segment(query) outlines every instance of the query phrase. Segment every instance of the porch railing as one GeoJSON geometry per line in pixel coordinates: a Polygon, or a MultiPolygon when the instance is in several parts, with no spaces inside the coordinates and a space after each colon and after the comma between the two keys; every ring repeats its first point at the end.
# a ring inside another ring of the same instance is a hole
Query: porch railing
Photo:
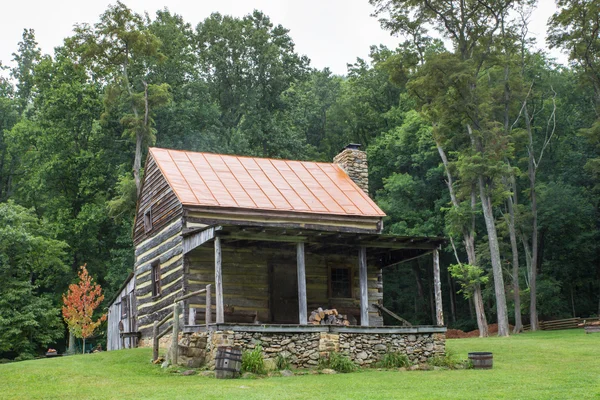
{"type": "MultiPolygon", "coordinates": [[[[169,332],[168,328],[159,333],[159,328],[172,318],[172,338],[170,350],[170,359],[172,364],[176,364],[178,360],[178,339],[180,328],[179,323],[180,309],[183,301],[195,296],[205,293],[205,305],[206,309],[205,316],[205,323],[207,327],[212,323],[211,305],[212,307],[211,291],[212,285],[208,284],[205,288],[185,295],[177,298],[174,300],[173,311],[160,321],[154,321],[153,328],[153,361],[158,360],[159,340],[169,332]]],[[[196,313],[196,308],[193,307],[189,307],[189,320],[195,323],[196,313]]]]}

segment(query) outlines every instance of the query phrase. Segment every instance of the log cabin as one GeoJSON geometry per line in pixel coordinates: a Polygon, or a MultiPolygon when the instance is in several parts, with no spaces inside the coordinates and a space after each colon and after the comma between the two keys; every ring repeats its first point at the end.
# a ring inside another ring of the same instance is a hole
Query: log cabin
{"type": "Polygon", "coordinates": [[[384,213],[368,195],[368,169],[366,153],[357,145],[349,145],[329,163],[284,160],[150,148],[146,162],[142,189],[138,200],[133,235],[135,250],[134,278],[135,294],[135,324],[129,326],[140,335],[142,345],[149,343],[155,322],[169,317],[175,300],[210,285],[214,288],[207,299],[194,295],[185,299],[182,318],[187,332],[204,329],[203,321],[214,322],[213,329],[256,330],[251,326],[272,327],[270,331],[297,329],[313,324],[311,309],[334,309],[343,316],[348,327],[383,327],[383,293],[382,268],[428,254],[433,256],[437,326],[430,332],[444,332],[441,299],[438,249],[445,239],[433,237],[405,237],[382,234],[384,213]]]}

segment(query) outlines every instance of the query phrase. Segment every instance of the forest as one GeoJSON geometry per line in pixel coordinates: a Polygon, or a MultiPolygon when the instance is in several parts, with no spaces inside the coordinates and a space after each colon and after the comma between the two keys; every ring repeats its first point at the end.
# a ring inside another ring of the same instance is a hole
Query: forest
{"type": "MultiPolygon", "coordinates": [[[[569,316],[587,317],[600,314],[600,40],[600,1],[557,0],[558,12],[549,20],[548,37],[531,38],[527,25],[537,6],[533,0],[491,0],[484,2],[429,0],[369,0],[382,28],[399,37],[397,49],[373,45],[368,59],[356,59],[343,76],[311,67],[310,59],[296,52],[291,33],[258,10],[241,18],[214,13],[194,27],[166,8],[140,16],[119,1],[110,7],[92,24],[80,24],[51,55],[40,52],[33,29],[24,29],[10,68],[0,65],[0,251],[0,359],[28,359],[51,346],[64,348],[67,331],[60,314],[63,295],[83,264],[104,289],[106,306],[133,268],[132,223],[148,146],[254,156],[329,162],[347,143],[360,143],[369,155],[369,193],[386,213],[385,232],[401,235],[448,237],[442,253],[442,286],[446,324],[452,328],[487,332],[487,324],[498,323],[500,335],[522,331],[522,325],[569,316]],[[559,64],[538,47],[545,45],[566,52],[569,65],[559,64]]],[[[430,259],[422,258],[386,269],[384,273],[384,306],[415,324],[433,324],[435,319],[430,259]]]]}

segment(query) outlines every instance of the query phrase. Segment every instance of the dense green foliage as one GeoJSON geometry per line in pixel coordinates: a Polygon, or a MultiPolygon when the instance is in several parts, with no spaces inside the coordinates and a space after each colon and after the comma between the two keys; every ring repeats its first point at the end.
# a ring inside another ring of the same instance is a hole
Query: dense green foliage
{"type": "MultiPolygon", "coordinates": [[[[257,11],[240,19],[215,13],[194,27],[166,9],[147,16],[137,15],[120,2],[109,8],[94,25],[80,25],[51,56],[40,54],[33,30],[26,30],[16,48],[10,79],[0,78],[0,271],[0,358],[33,355],[63,336],[64,330],[56,321],[60,298],[84,262],[111,299],[133,266],[131,234],[139,178],[148,146],[297,159],[328,161],[348,142],[363,143],[370,159],[370,193],[386,212],[385,231],[401,235],[452,236],[456,251],[449,245],[442,254],[442,265],[465,264],[480,267],[484,314],[490,322],[497,318],[497,272],[503,277],[510,323],[515,319],[514,302],[527,324],[532,297],[540,319],[600,314],[600,146],[598,52],[600,46],[591,17],[600,2],[559,1],[560,10],[551,21],[550,45],[568,49],[572,65],[558,66],[521,33],[518,18],[491,30],[488,23],[514,6],[515,14],[527,18],[528,1],[493,2],[501,14],[475,9],[467,21],[455,20],[467,37],[439,28],[451,47],[430,36],[413,18],[431,22],[438,18],[415,0],[373,1],[387,29],[409,33],[411,38],[394,49],[372,46],[369,60],[357,59],[344,77],[311,68],[309,59],[297,53],[288,31],[257,11]],[[474,258],[468,256],[464,239],[472,235],[474,258]],[[517,282],[521,296],[512,296],[517,282]],[[496,234],[498,248],[491,245],[496,234]],[[446,164],[439,156],[445,150],[446,164]]],[[[422,258],[384,270],[384,305],[414,324],[434,322],[431,259],[422,258]]],[[[449,325],[475,329],[473,301],[456,295],[459,284],[443,269],[444,312],[449,325]]],[[[443,7],[453,2],[431,1],[432,6],[443,7]]],[[[460,2],[465,6],[481,7],[478,2],[460,2]]],[[[442,14],[451,19],[453,8],[442,14]]]]}
{"type": "Polygon", "coordinates": [[[106,399],[155,399],[196,398],[200,392],[204,399],[242,398],[247,399],[302,399],[314,397],[315,393],[327,393],[327,399],[525,399],[596,399],[600,394],[598,383],[600,348],[598,335],[586,335],[579,330],[528,333],[508,338],[465,339],[449,340],[446,347],[459,359],[466,360],[468,351],[493,351],[494,365],[493,370],[383,371],[369,369],[350,374],[312,375],[250,379],[219,380],[200,376],[185,376],[168,372],[150,363],[151,349],[145,348],[22,362],[0,365],[0,374],[3,378],[3,397],[13,399],[61,399],[65,398],[106,399]]]}

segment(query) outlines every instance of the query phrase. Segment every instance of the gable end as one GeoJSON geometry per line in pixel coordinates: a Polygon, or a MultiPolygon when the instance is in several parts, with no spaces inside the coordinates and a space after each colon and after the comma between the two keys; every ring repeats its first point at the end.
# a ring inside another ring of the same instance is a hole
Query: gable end
{"type": "Polygon", "coordinates": [[[175,219],[181,217],[182,213],[182,205],[160,170],[151,154],[149,154],[146,163],[144,174],[143,186],[137,204],[136,216],[134,224],[133,235],[134,244],[137,244],[146,239],[152,236],[166,226],[175,219]],[[145,221],[149,215],[150,219],[145,221]]]}

